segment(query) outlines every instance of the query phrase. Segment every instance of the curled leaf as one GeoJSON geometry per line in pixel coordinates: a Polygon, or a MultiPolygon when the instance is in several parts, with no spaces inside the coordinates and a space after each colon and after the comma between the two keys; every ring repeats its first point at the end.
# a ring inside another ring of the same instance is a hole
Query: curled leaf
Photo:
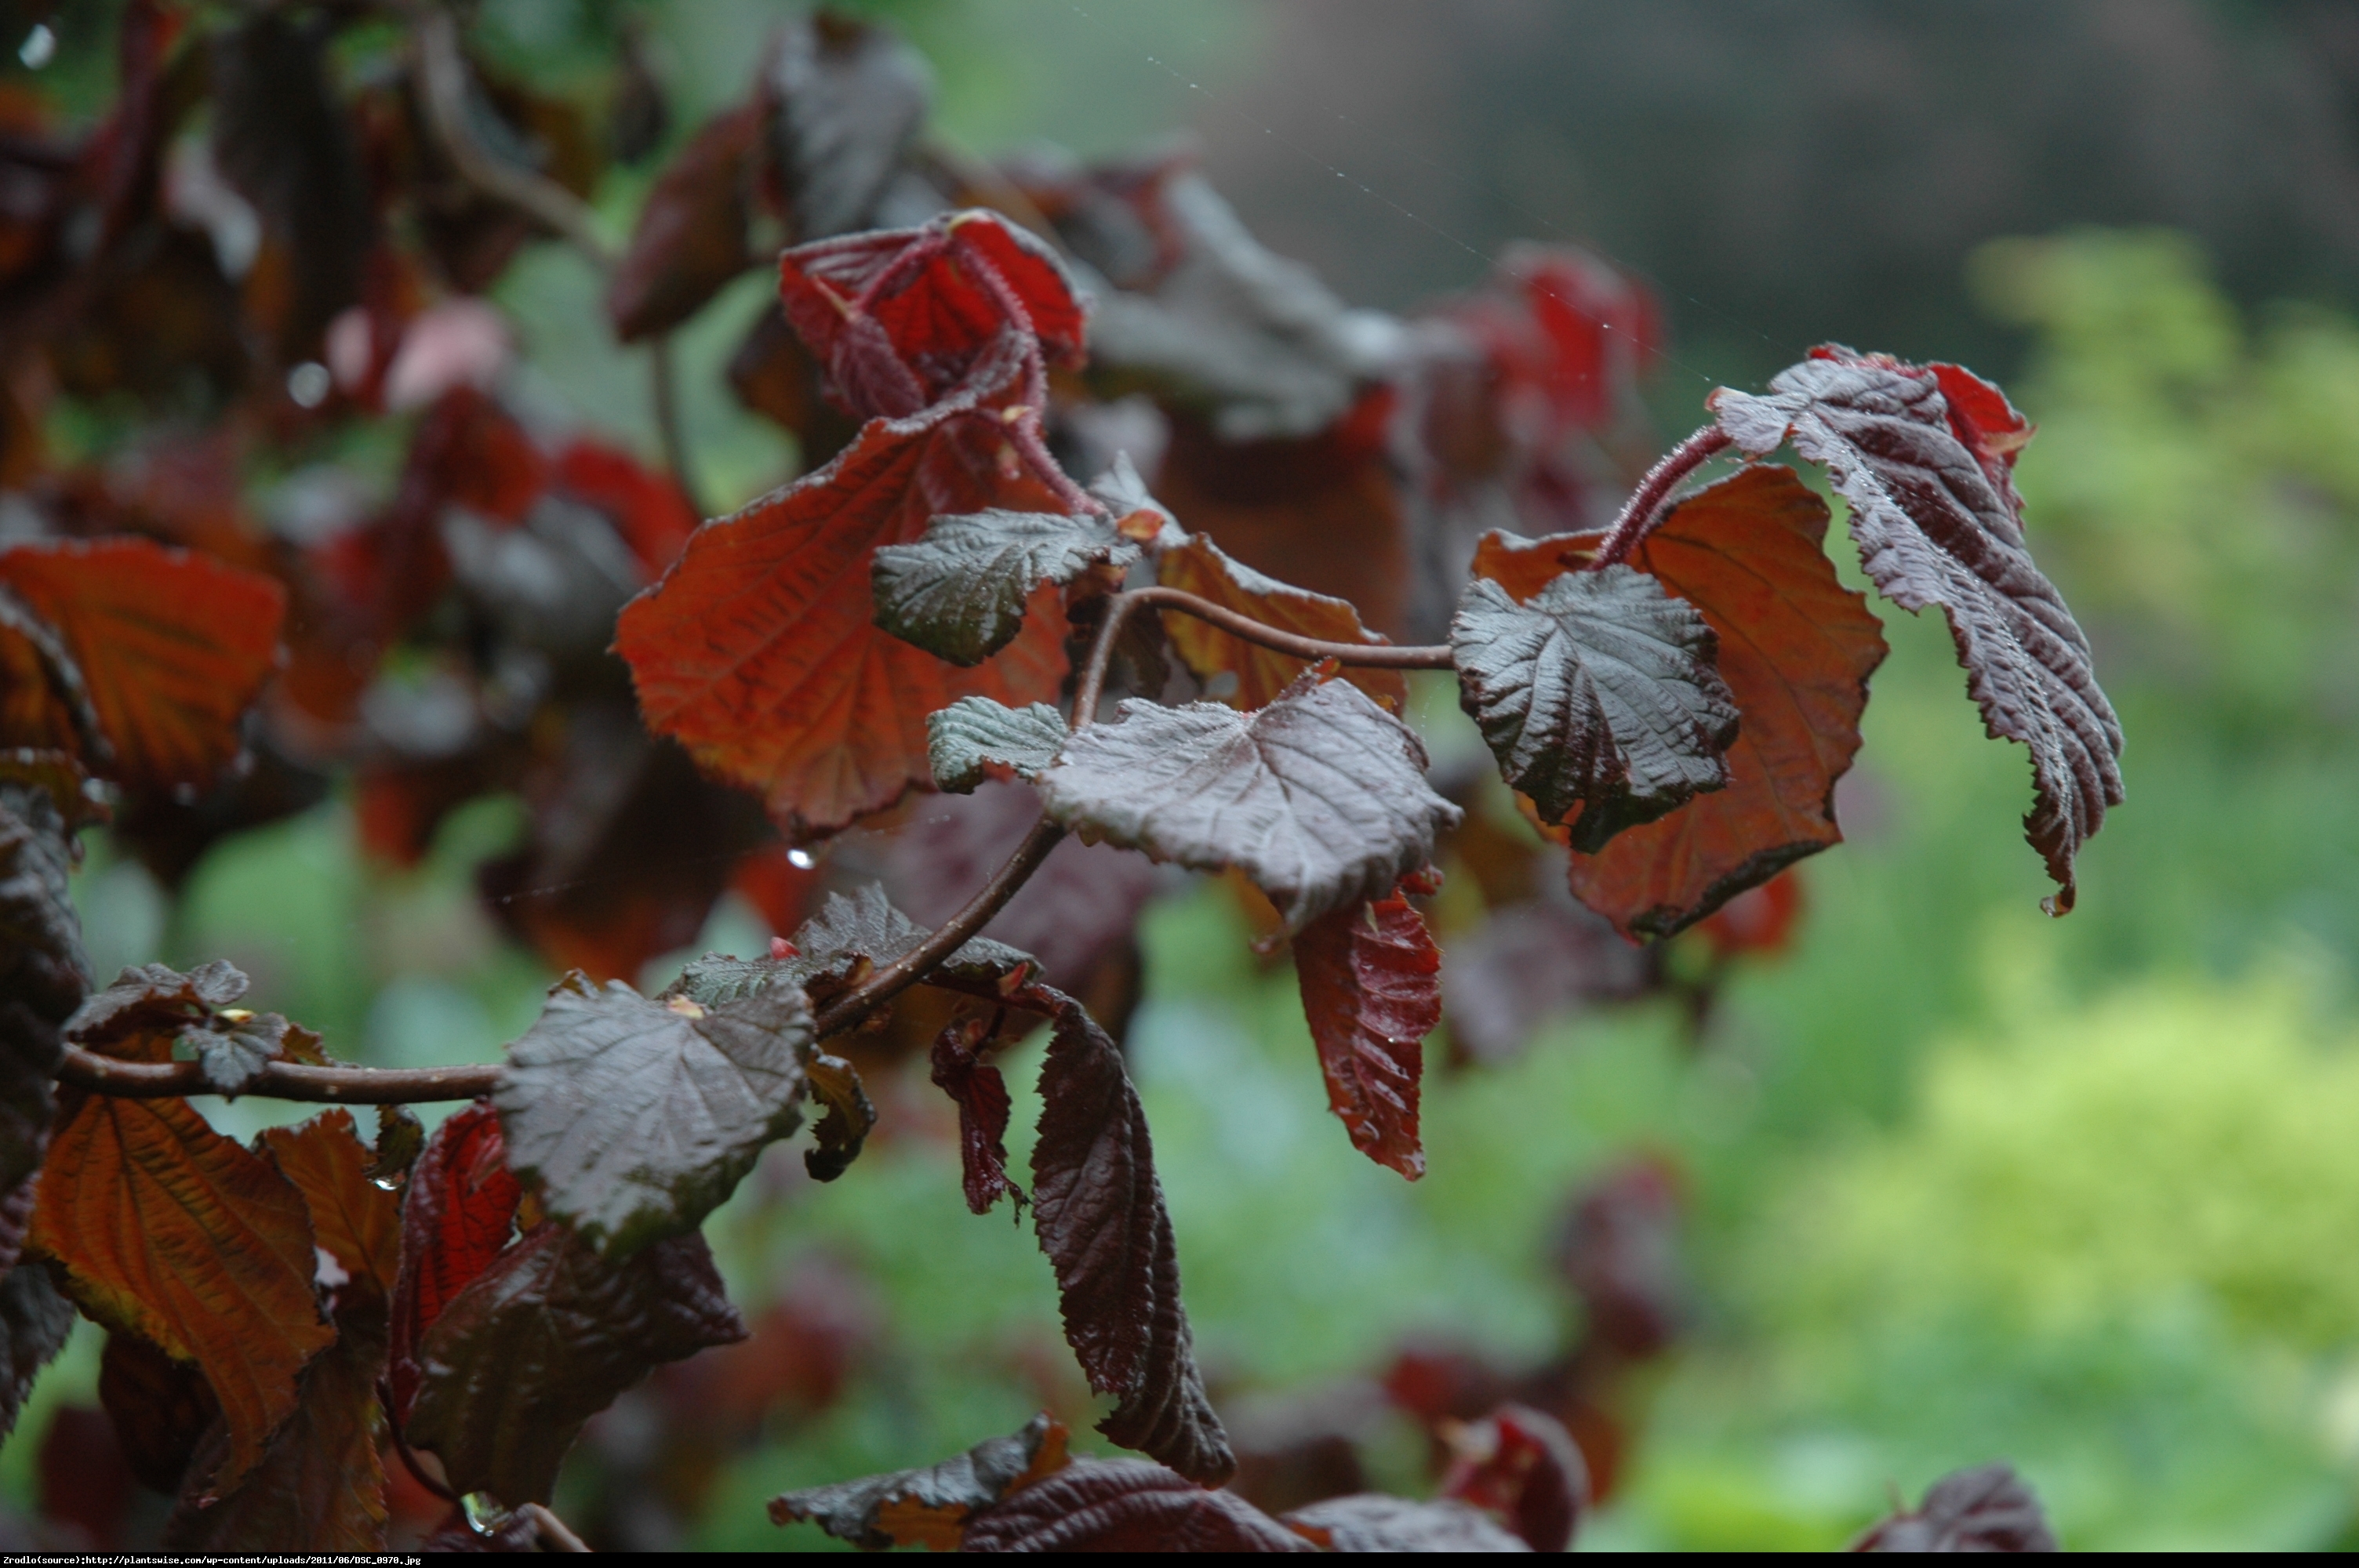
{"type": "Polygon", "coordinates": [[[641,208],[635,233],[607,287],[606,308],[618,338],[626,342],[668,330],[690,318],[752,262],[748,232],[754,186],[769,106],[758,100],[719,113],[706,123],[659,176],[641,208]]]}
{"type": "Polygon", "coordinates": [[[1417,1125],[1424,1038],[1441,1022],[1440,953],[1418,913],[1397,890],[1386,898],[1331,912],[1306,925],[1294,940],[1293,950],[1301,993],[1334,1114],[1343,1121],[1354,1145],[1373,1160],[1414,1181],[1426,1169],[1417,1125]]]}
{"type": "Polygon", "coordinates": [[[454,1491],[485,1491],[511,1506],[548,1500],[561,1458],[587,1421],[657,1365],[746,1337],[701,1236],[692,1233],[655,1241],[618,1263],[607,1261],[563,1225],[547,1221],[496,1258],[451,1301],[419,1344],[422,1378],[407,1429],[412,1444],[436,1452],[454,1491]]]}
{"type": "Polygon", "coordinates": [[[966,1524],[962,1549],[968,1552],[1295,1552],[1319,1550],[1310,1539],[1294,1532],[1232,1492],[1208,1490],[1163,1466],[1136,1461],[1077,1459],[1054,1474],[978,1513],[966,1524]]]}
{"type": "Polygon", "coordinates": [[[1546,822],[1571,821],[1574,847],[1593,853],[1625,827],[1665,815],[1699,794],[1726,784],[1725,752],[1737,732],[1738,713],[1725,684],[1712,667],[1717,640],[1696,609],[1669,597],[1656,579],[1625,566],[1557,576],[1525,605],[1487,579],[1471,582],[1450,630],[1464,708],[1479,725],[1508,784],[1533,798],[1546,822]]]}
{"type": "Polygon", "coordinates": [[[1033,778],[1049,766],[1068,736],[1066,722],[1055,708],[1038,702],[1015,710],[984,697],[969,697],[929,717],[929,758],[937,786],[951,794],[972,794],[985,778],[1033,778]]]}
{"type": "Polygon", "coordinates": [[[500,1254],[511,1239],[523,1190],[506,1165],[498,1114],[489,1102],[477,1102],[449,1118],[428,1142],[410,1172],[404,1193],[399,1264],[391,1313],[389,1379],[394,1419],[406,1422],[419,1386],[419,1345],[451,1302],[500,1254]]]}
{"type": "Polygon", "coordinates": [[[990,1024],[983,1019],[955,1019],[938,1037],[930,1052],[930,1079],[958,1105],[963,1193],[970,1210],[976,1215],[987,1214],[1001,1197],[1013,1195],[1019,1211],[1027,1196],[1007,1176],[1005,1138],[1011,1116],[1011,1099],[999,1069],[982,1058],[991,1040],[990,1024]]]}
{"type": "Polygon", "coordinates": [[[2061,1550],[2037,1497],[2006,1463],[1995,1463],[1947,1475],[1930,1487],[1918,1509],[1901,1510],[1871,1527],[1850,1547],[1853,1552],[2043,1552],[2061,1550]]]}
{"type": "Polygon", "coordinates": [[[1042,1105],[1032,1159],[1035,1230],[1057,1273],[1065,1333],[1093,1389],[1120,1401],[1097,1429],[1123,1446],[1147,1453],[1198,1484],[1216,1486],[1234,1470],[1235,1458],[1203,1390],[1181,1297],[1175,1243],[1154,1165],[1147,1120],[1118,1050],[1076,1004],[1050,996],[1060,1006],[1039,1085],[1042,1105]]]}
{"type": "Polygon", "coordinates": [[[1313,675],[1250,716],[1208,702],[1171,709],[1135,699],[1121,704],[1121,722],[1090,726],[1067,741],[1060,759],[1038,780],[1050,816],[1063,825],[1200,871],[1239,866],[1277,903],[1292,931],[1331,910],[1387,894],[1397,881],[1430,860],[1435,832],[1456,824],[1462,814],[1425,784],[1426,753],[1414,734],[1347,682],[1317,683],[1313,675]]]}
{"type": "Polygon", "coordinates": [[[2074,859],[2124,793],[2118,762],[2123,739],[2118,719],[2095,679],[2089,641],[2029,553],[2010,470],[2030,429],[1996,389],[1956,366],[1918,367],[1883,356],[1825,347],[1775,377],[1764,396],[1720,390],[1712,400],[1719,425],[1746,453],[1766,454],[1788,439],[1805,459],[1821,464],[1851,509],[1851,531],[1868,575],[1886,598],[1911,611],[1940,606],[1989,734],[2023,742],[2032,756],[2036,798],[2025,827],[2060,891],[2047,903],[2052,914],[2068,913],[2075,899],[2074,859]]]}
{"type": "Polygon", "coordinates": [[[1043,1412],[1016,1433],[991,1438],[939,1465],[786,1493],[769,1502],[773,1523],[816,1522],[827,1534],[871,1551],[897,1545],[924,1545],[935,1550],[956,1550],[966,1519],[1012,1491],[1067,1466],[1065,1427],[1043,1412]]]}

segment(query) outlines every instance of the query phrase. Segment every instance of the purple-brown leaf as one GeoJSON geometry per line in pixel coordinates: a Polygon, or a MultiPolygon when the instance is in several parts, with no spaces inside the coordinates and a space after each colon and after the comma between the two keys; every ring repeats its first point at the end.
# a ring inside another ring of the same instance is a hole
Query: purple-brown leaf
{"type": "Polygon", "coordinates": [[[1329,1092],[1331,1109],[1343,1121],[1356,1148],[1412,1181],[1425,1173],[1417,1117],[1424,1038],[1441,1022],[1440,953],[1419,914],[1397,889],[1389,897],[1324,914],[1306,926],[1294,939],[1293,949],[1303,1002],[1329,1092]]]}
{"type": "Polygon", "coordinates": [[[2006,1463],[1995,1463],[1951,1474],[1934,1484],[1917,1510],[1901,1510],[1871,1527],[1850,1547],[1853,1552],[2043,1552],[2061,1550],[2035,1495],[2006,1463]]]}
{"type": "Polygon", "coordinates": [[[1910,611],[1940,606],[1990,736],[2018,741],[2031,752],[2036,794],[2025,827],[2060,890],[2046,903],[2051,914],[2068,913],[2075,899],[2074,858],[2124,794],[2118,762],[2123,739],[2118,719],[2096,681],[2088,640],[2029,553],[2010,469],[2030,430],[1995,388],[1955,366],[1922,367],[1838,348],[1822,348],[1774,378],[1765,396],[1720,390],[1712,400],[1721,427],[1747,453],[1764,455],[1788,440],[1804,458],[1821,464],[1851,508],[1851,530],[1869,577],[1886,598],[1910,611]]]}

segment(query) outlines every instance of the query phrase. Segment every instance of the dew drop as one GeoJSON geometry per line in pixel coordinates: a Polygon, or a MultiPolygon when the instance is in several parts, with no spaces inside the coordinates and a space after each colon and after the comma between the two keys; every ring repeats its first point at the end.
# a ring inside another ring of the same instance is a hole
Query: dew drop
{"type": "Polygon", "coordinates": [[[24,39],[18,51],[19,61],[29,70],[39,70],[53,59],[57,51],[57,38],[52,29],[47,24],[36,24],[24,39]]]}
{"type": "Polygon", "coordinates": [[[332,374],[326,366],[317,362],[307,361],[296,366],[288,373],[286,384],[288,396],[301,408],[315,408],[324,402],[332,387],[332,374]]]}
{"type": "Polygon", "coordinates": [[[816,863],[815,858],[806,849],[799,848],[788,849],[787,858],[790,866],[800,871],[812,870],[816,863]]]}

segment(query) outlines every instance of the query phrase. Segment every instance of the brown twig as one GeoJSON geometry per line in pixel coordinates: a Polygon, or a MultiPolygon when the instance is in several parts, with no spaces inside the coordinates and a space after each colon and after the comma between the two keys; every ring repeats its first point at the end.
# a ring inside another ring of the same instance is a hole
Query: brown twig
{"type": "Polygon", "coordinates": [[[1120,599],[1179,611],[1211,623],[1248,642],[1311,662],[1330,658],[1348,666],[1408,669],[1453,669],[1452,649],[1446,645],[1407,645],[1339,643],[1310,638],[1267,626],[1240,613],[1184,591],[1160,586],[1127,591],[1120,599]]]}
{"type": "MultiPolygon", "coordinates": [[[[266,1064],[241,1094],[310,1103],[338,1104],[403,1104],[481,1098],[495,1090],[505,1068],[500,1063],[420,1069],[386,1069],[348,1065],[321,1066],[283,1061],[266,1064]]],[[[118,1098],[154,1098],[221,1093],[205,1079],[201,1065],[195,1062],[140,1063],[119,1061],[69,1045],[57,1075],[60,1083],[118,1098]]]]}
{"type": "Polygon", "coordinates": [[[500,158],[480,145],[468,124],[468,81],[454,18],[442,10],[422,6],[417,14],[415,30],[424,115],[441,149],[463,178],[482,191],[521,211],[559,233],[603,270],[612,270],[616,256],[597,230],[590,208],[570,191],[538,172],[500,158]]]}
{"type": "Polygon", "coordinates": [[[1639,481],[1586,569],[1596,570],[1619,563],[1651,532],[1672,490],[1700,465],[1731,446],[1734,440],[1715,424],[1697,430],[1665,455],[1639,481]]]}
{"type": "Polygon", "coordinates": [[[702,496],[690,468],[686,438],[679,409],[676,368],[671,336],[658,333],[647,343],[650,358],[650,401],[667,466],[696,517],[707,516],[702,496]]]}

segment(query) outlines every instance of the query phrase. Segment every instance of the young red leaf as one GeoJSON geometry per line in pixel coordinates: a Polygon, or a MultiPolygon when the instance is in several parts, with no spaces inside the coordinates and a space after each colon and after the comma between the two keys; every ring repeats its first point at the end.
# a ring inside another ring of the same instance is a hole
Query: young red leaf
{"type": "MultiPolygon", "coordinates": [[[[1200,534],[1158,553],[1156,564],[1158,584],[1194,594],[1267,625],[1311,638],[1332,642],[1381,643],[1388,640],[1364,630],[1352,603],[1277,582],[1229,557],[1206,535],[1200,534]]],[[[1309,667],[1308,662],[1249,643],[1183,611],[1165,611],[1162,619],[1174,648],[1194,674],[1206,681],[1226,672],[1235,676],[1235,689],[1222,699],[1248,711],[1268,705],[1309,667]]],[[[1405,711],[1408,689],[1401,671],[1352,667],[1343,676],[1395,714],[1405,711]]]]}
{"type": "Polygon", "coordinates": [[[1173,709],[1134,699],[1121,704],[1121,720],[1078,730],[1038,782],[1050,816],[1063,825],[1201,871],[1239,866],[1278,905],[1289,930],[1298,931],[1322,913],[1387,894],[1398,879],[1430,860],[1436,831],[1457,825],[1462,814],[1425,784],[1426,754],[1417,736],[1347,682],[1319,683],[1313,673],[1251,716],[1207,702],[1173,709]]]}
{"type": "Polygon", "coordinates": [[[608,1262],[563,1225],[546,1221],[497,1258],[450,1303],[419,1344],[420,1386],[405,1429],[412,1444],[438,1454],[452,1488],[462,1495],[481,1490],[511,1506],[548,1500],[561,1458],[587,1421],[655,1366],[746,1337],[701,1237],[693,1233],[656,1241],[618,1263],[608,1262]]]}
{"type": "MultiPolygon", "coordinates": [[[[1728,786],[1697,797],[1667,816],[1625,829],[1594,855],[1574,854],[1570,870],[1573,892],[1628,936],[1672,935],[1798,860],[1842,839],[1832,811],[1832,790],[1856,752],[1868,680],[1887,650],[1863,595],[1843,587],[1822,546],[1829,514],[1822,503],[1783,466],[1756,465],[1680,503],[1630,557],[1630,563],[1698,610],[1718,638],[1718,667],[1744,719],[1727,753],[1728,786]]],[[[1479,545],[1473,568],[1526,600],[1557,572],[1584,561],[1602,537],[1587,534],[1526,542],[1494,534],[1479,545]]]]}
{"type": "Polygon", "coordinates": [[[1078,1005],[1047,993],[1060,1007],[1038,1084],[1042,1103],[1032,1162],[1035,1227],[1058,1277],[1065,1331],[1092,1388],[1120,1401],[1097,1428],[1114,1442],[1152,1455],[1198,1484],[1216,1486],[1234,1470],[1235,1459],[1201,1386],[1180,1292],[1175,1242],[1154,1167],[1147,1119],[1116,1048],[1078,1005]]]}
{"type": "Polygon", "coordinates": [[[419,1383],[419,1346],[454,1297],[487,1268],[510,1241],[522,1189],[506,1166],[497,1112],[484,1100],[462,1109],[443,1123],[411,1166],[403,1197],[400,1260],[391,1310],[389,1377],[395,1420],[406,1422],[419,1383]]]}
{"type": "Polygon", "coordinates": [[[1804,458],[1821,464],[1851,508],[1851,529],[1869,577],[1886,597],[1911,612],[1940,605],[1990,735],[2025,743],[2034,763],[2035,802],[2025,827],[2060,891],[2046,903],[2052,914],[2069,913],[2076,895],[2073,862],[2081,846],[2100,828],[2106,808],[2122,801],[2120,724],[2095,679],[2088,640],[2029,553],[2009,470],[2029,430],[1994,388],[1955,367],[1926,368],[1828,347],[1775,377],[1766,396],[1720,390],[1712,399],[1720,426],[1747,453],[1766,454],[1788,439],[1804,458]],[[1943,387],[1959,393],[1955,413],[1943,387]]]}
{"type": "Polygon", "coordinates": [[[1901,1510],[1872,1526],[1849,1549],[1854,1552],[2046,1552],[2062,1550],[2036,1497],[2006,1463],[1995,1463],[1947,1475],[1929,1489],[1918,1510],[1901,1510]]]}
{"type": "Polygon", "coordinates": [[[89,1315],[112,1328],[140,1335],[170,1354],[202,1367],[228,1423],[229,1454],[214,1484],[228,1487],[261,1458],[266,1439],[295,1407],[297,1373],[336,1336],[321,1319],[313,1290],[315,1247],[303,1197],[267,1162],[218,1134],[182,1099],[136,1100],[71,1091],[64,1097],[35,1213],[29,1245],[64,1266],[68,1291],[89,1315]]]}
{"type": "Polygon", "coordinates": [[[904,418],[949,395],[994,353],[1002,336],[1012,331],[1054,363],[1078,365],[1082,355],[1088,312],[1059,260],[1044,243],[988,211],[973,211],[940,217],[919,228],[862,233],[800,245],[781,257],[780,297],[786,317],[828,369],[832,392],[848,409],[862,417],[904,418]]]}
{"type": "Polygon", "coordinates": [[[791,22],[782,35],[768,84],[777,109],[771,131],[793,233],[810,241],[866,227],[924,121],[931,98],[931,73],[923,57],[884,27],[831,8],[791,22]]]}
{"type": "MultiPolygon", "coordinates": [[[[196,555],[136,538],[19,545],[0,552],[0,587],[10,590],[56,632],[79,669],[112,759],[85,758],[94,768],[135,789],[208,785],[242,749],[238,721],[275,665],[285,591],[272,579],[196,555]]],[[[71,737],[52,735],[46,743],[67,744],[71,737]]]]}
{"type": "Polygon", "coordinates": [[[1345,1124],[1355,1148],[1413,1181],[1425,1172],[1418,1128],[1419,1089],[1422,1068],[1422,1041],[1441,1022],[1440,954],[1419,914],[1397,889],[1386,898],[1332,911],[1306,925],[1294,939],[1293,950],[1304,1005],[1328,1088],[1331,1108],[1345,1124]]]}
{"type": "Polygon", "coordinates": [[[958,1104],[963,1193],[972,1213],[986,1215],[1001,1197],[1012,1195],[1019,1211],[1027,1200],[1024,1192],[1006,1176],[1005,1138],[1012,1108],[1006,1083],[997,1067],[982,1059],[981,1052],[991,1041],[991,1024],[986,1019],[955,1019],[938,1037],[930,1051],[930,1079],[958,1104]]]}
{"type": "Polygon", "coordinates": [[[967,1520],[961,1549],[967,1552],[1312,1552],[1319,1548],[1232,1493],[1207,1489],[1160,1465],[1140,1462],[1077,1459],[1054,1474],[1006,1498],[967,1520]]]}
{"type": "Polygon", "coordinates": [[[294,1411],[272,1437],[263,1459],[236,1484],[218,1493],[201,1484],[225,1446],[219,1427],[198,1448],[190,1468],[190,1480],[165,1527],[162,1543],[168,1550],[188,1553],[379,1552],[386,1547],[388,1512],[381,1450],[386,1428],[376,1390],[386,1357],[382,1314],[372,1314],[365,1323],[345,1320],[338,1340],[304,1368],[294,1411]]]}
{"type": "Polygon", "coordinates": [[[588,503],[604,514],[633,555],[646,581],[657,580],[678,556],[700,522],[675,479],[646,468],[626,453],[592,440],[576,440],[562,448],[556,456],[551,482],[556,492],[588,503]]]}
{"type": "Polygon", "coordinates": [[[1488,579],[1470,582],[1450,630],[1463,708],[1474,718],[1510,785],[1532,797],[1545,822],[1569,822],[1575,848],[1593,852],[1625,827],[1660,816],[1729,779],[1724,752],[1738,732],[1738,712],[1713,665],[1717,640],[1696,609],[1669,597],[1657,580],[1625,566],[1558,575],[1524,606],[1488,579]]]}
{"type": "Polygon", "coordinates": [[[361,1295],[375,1299],[381,1313],[395,1292],[399,1274],[402,1223],[402,1201],[373,1180],[374,1154],[358,1140],[351,1112],[336,1108],[296,1127],[266,1129],[259,1141],[274,1163],[304,1196],[316,1241],[361,1295]]]}
{"type": "Polygon", "coordinates": [[[789,1135],[799,1126],[812,1022],[803,995],[792,987],[770,987],[748,998],[708,1008],[683,997],[667,1005],[647,1000],[619,980],[597,989],[577,972],[552,987],[539,1020],[507,1049],[508,1063],[495,1097],[510,1166],[547,1208],[611,1260],[662,1237],[691,1230],[732,1192],[766,1143],[789,1135]]]}
{"type": "Polygon", "coordinates": [[[668,330],[690,318],[751,263],[748,231],[754,186],[771,105],[759,99],[721,113],[707,121],[659,177],[643,204],[631,242],[609,282],[605,306],[617,335],[625,343],[668,330]]]}
{"type": "Polygon", "coordinates": [[[970,693],[1016,705],[1053,697],[1065,665],[1053,589],[1036,591],[1022,633],[974,671],[959,671],[876,628],[869,573],[876,546],[916,541],[936,514],[1002,506],[1038,512],[1055,504],[1038,480],[1024,476],[994,424],[1015,395],[1021,345],[1006,341],[966,387],[909,418],[875,421],[829,467],[698,531],[662,582],[623,610],[614,646],[631,665],[646,722],[679,741],[707,771],[761,793],[774,817],[796,836],[834,829],[928,782],[925,716],[970,693]]]}
{"type": "Polygon", "coordinates": [[[1568,1551],[1589,1498],[1588,1475],[1581,1452],[1556,1419],[1528,1407],[1510,1404],[1454,1435],[1454,1460],[1441,1485],[1445,1497],[1487,1510],[1505,1520],[1537,1553],[1568,1551]]]}
{"type": "Polygon", "coordinates": [[[965,1521],[1006,1496],[1067,1467],[1066,1428],[1042,1412],[1015,1434],[990,1438],[951,1459],[934,1465],[786,1493],[772,1499],[768,1509],[774,1524],[814,1521],[828,1534],[870,1551],[920,1544],[934,1550],[957,1550],[965,1521]]]}

